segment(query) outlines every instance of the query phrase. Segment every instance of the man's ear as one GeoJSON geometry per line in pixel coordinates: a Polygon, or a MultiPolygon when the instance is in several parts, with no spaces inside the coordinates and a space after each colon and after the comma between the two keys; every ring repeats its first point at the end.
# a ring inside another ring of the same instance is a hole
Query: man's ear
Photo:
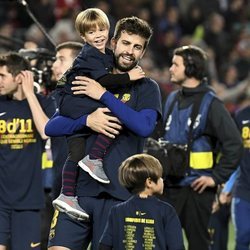
{"type": "Polygon", "coordinates": [[[115,38],[113,36],[110,41],[110,45],[112,50],[114,50],[115,47],[117,42],[115,38]]]}
{"type": "Polygon", "coordinates": [[[143,57],[146,51],[146,49],[144,49],[140,57],[140,59],[143,57]]]}
{"type": "Polygon", "coordinates": [[[22,82],[21,75],[21,73],[17,74],[14,78],[15,82],[19,84],[23,83],[22,82]]]}

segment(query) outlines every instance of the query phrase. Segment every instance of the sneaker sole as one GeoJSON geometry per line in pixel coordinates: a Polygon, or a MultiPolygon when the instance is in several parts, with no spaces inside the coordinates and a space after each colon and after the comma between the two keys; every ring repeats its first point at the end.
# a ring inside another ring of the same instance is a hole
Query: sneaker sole
{"type": "Polygon", "coordinates": [[[58,201],[54,202],[54,200],[52,203],[54,208],[61,212],[72,215],[75,219],[83,221],[83,220],[87,220],[89,219],[89,215],[88,214],[83,212],[79,212],[78,210],[74,209],[71,207],[66,203],[62,201],[58,201]]]}
{"type": "Polygon", "coordinates": [[[90,176],[96,180],[100,182],[105,184],[109,184],[110,182],[110,180],[104,180],[100,178],[92,172],[89,168],[89,167],[86,166],[83,162],[79,161],[78,164],[81,168],[82,169],[86,172],[89,173],[90,176]]]}

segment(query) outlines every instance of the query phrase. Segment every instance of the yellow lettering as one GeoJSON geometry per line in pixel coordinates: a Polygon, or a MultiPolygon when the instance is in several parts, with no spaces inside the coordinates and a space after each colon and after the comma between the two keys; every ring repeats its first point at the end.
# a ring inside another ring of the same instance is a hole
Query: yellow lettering
{"type": "MultiPolygon", "coordinates": [[[[0,133],[3,134],[7,132],[7,133],[14,134],[16,133],[19,127],[20,127],[19,132],[22,133],[31,133],[33,132],[32,125],[32,119],[26,119],[28,120],[23,119],[15,118],[11,121],[9,121],[7,122],[3,120],[0,121],[0,133]]],[[[29,134],[28,136],[30,136],[29,134]]]]}
{"type": "Polygon", "coordinates": [[[242,139],[246,139],[250,138],[250,131],[249,127],[243,127],[242,130],[242,139]]]}
{"type": "Polygon", "coordinates": [[[33,131],[32,128],[32,120],[30,119],[26,119],[28,120],[21,119],[20,122],[20,128],[19,132],[22,133],[29,133],[33,131]]]}
{"type": "Polygon", "coordinates": [[[26,127],[27,125],[26,130],[26,132],[29,133],[33,132],[32,125],[32,120],[30,119],[29,118],[26,122],[26,127]]]}
{"type": "Polygon", "coordinates": [[[5,133],[6,131],[6,122],[4,120],[0,120],[0,133],[5,133]]]}
{"type": "Polygon", "coordinates": [[[13,119],[13,121],[12,122],[8,122],[7,125],[7,129],[8,133],[15,133],[17,129],[17,126],[19,122],[19,119],[13,119]]]}
{"type": "Polygon", "coordinates": [[[57,210],[55,210],[51,223],[51,229],[55,227],[57,222],[58,214],[59,216],[59,211],[57,210]]]}

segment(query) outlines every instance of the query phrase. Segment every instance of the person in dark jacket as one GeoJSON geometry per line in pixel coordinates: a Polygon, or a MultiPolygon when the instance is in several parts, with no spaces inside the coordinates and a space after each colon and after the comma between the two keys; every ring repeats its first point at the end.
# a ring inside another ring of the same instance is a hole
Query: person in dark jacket
{"type": "Polygon", "coordinates": [[[189,250],[207,250],[209,245],[209,235],[207,229],[217,185],[225,182],[236,168],[241,157],[242,151],[242,140],[236,125],[223,104],[216,96],[214,92],[208,87],[206,80],[206,71],[207,58],[205,52],[197,46],[185,46],[175,49],[170,70],[171,82],[180,86],[180,90],[171,93],[168,97],[165,105],[164,116],[164,121],[165,129],[163,137],[167,148],[172,148],[169,153],[175,149],[172,158],[166,167],[166,174],[165,186],[167,190],[165,196],[166,200],[175,207],[180,219],[188,240],[189,250]],[[184,157],[183,164],[178,161],[181,157],[184,157]]]}

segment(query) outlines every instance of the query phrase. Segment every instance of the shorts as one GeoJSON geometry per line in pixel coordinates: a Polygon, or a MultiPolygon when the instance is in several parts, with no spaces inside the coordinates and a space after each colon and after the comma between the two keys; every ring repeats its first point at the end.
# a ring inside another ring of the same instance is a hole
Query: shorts
{"type": "Polygon", "coordinates": [[[41,249],[41,215],[40,210],[16,210],[4,209],[0,208],[0,245],[6,246],[10,243],[10,250],[26,250],[33,249],[37,250],[41,249]]]}
{"type": "Polygon", "coordinates": [[[92,240],[91,244],[93,250],[98,250],[99,241],[104,230],[108,217],[109,211],[112,206],[121,202],[121,201],[113,198],[109,196],[101,196],[99,197],[79,197],[78,200],[81,207],[89,214],[90,218],[89,222],[80,222],[72,219],[64,213],[61,213],[55,210],[54,216],[52,220],[49,238],[49,242],[48,247],[57,246],[61,246],[66,247],[70,249],[78,250],[87,249],[90,242],[92,240]]]}

